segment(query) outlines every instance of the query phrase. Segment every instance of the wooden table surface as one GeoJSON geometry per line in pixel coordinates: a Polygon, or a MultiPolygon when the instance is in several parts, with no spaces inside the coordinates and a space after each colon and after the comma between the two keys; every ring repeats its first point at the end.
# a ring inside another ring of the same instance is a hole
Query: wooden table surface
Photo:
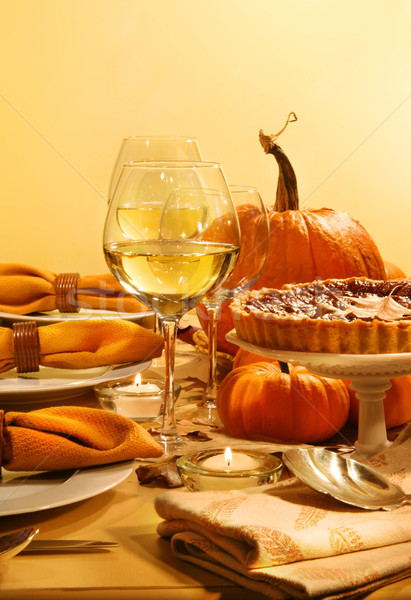
{"type": "MultiPolygon", "coordinates": [[[[7,600],[65,599],[76,600],[140,599],[149,600],[159,599],[198,600],[262,600],[263,596],[239,587],[235,584],[217,575],[174,558],[169,543],[157,535],[156,528],[160,520],[154,508],[153,502],[156,495],[162,491],[157,487],[141,486],[134,471],[129,478],[113,489],[86,500],[65,506],[33,513],[0,518],[0,534],[24,527],[35,526],[40,528],[39,539],[90,539],[120,542],[119,548],[84,554],[52,554],[19,555],[9,560],[0,561],[0,599],[7,600]]],[[[411,599],[411,577],[380,589],[366,596],[370,600],[411,599]]],[[[92,406],[97,404],[91,391],[69,402],[92,406]]],[[[195,378],[205,380],[206,363],[203,359],[195,366],[195,378]]],[[[184,377],[193,371],[192,365],[183,373],[184,377]]]]}

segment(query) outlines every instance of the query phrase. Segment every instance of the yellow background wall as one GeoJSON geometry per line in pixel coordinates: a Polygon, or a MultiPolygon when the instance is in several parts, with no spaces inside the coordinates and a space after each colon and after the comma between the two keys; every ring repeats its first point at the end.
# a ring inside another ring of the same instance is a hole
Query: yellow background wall
{"type": "Polygon", "coordinates": [[[265,155],[257,139],[260,127],[268,134],[280,130],[289,112],[295,110],[299,121],[290,125],[279,141],[296,169],[302,206],[329,206],[345,211],[358,219],[370,232],[384,257],[400,265],[411,275],[411,96],[411,1],[399,0],[2,0],[0,4],[0,207],[1,262],[23,262],[57,271],[78,271],[83,274],[106,271],[101,242],[110,174],[122,138],[129,135],[190,135],[198,138],[205,158],[220,161],[230,183],[258,186],[267,204],[274,202],[277,172],[274,158],[265,155]]]}

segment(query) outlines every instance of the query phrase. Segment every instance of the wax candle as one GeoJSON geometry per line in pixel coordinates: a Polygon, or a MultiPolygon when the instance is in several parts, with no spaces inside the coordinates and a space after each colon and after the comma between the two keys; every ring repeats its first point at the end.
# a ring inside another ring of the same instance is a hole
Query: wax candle
{"type": "Polygon", "coordinates": [[[266,453],[254,450],[236,448],[232,450],[229,447],[225,449],[221,448],[204,450],[179,457],[176,462],[179,472],[184,484],[191,491],[205,491],[239,489],[256,490],[259,486],[277,482],[282,470],[282,462],[276,457],[266,453]]]}
{"type": "Polygon", "coordinates": [[[119,393],[122,392],[130,393],[145,394],[157,393],[160,391],[160,387],[156,384],[148,381],[142,382],[140,373],[138,373],[135,379],[133,384],[118,385],[117,390],[119,393]]]}
{"type": "Polygon", "coordinates": [[[259,465],[259,461],[253,456],[244,452],[234,451],[233,453],[228,446],[223,453],[216,454],[205,459],[202,463],[203,468],[217,470],[223,470],[228,472],[237,471],[244,471],[256,468],[259,465]]]}
{"type": "Polygon", "coordinates": [[[114,401],[117,413],[136,420],[147,420],[154,419],[159,415],[163,398],[147,397],[149,398],[131,398],[119,395],[114,401]]]}
{"type": "Polygon", "coordinates": [[[161,411],[161,407],[164,400],[164,395],[165,386],[164,381],[157,379],[148,379],[142,380],[141,375],[137,374],[135,378],[131,379],[106,382],[95,386],[94,390],[101,402],[102,407],[108,411],[117,413],[130,418],[136,421],[148,421],[156,419],[159,415],[161,411]]]}

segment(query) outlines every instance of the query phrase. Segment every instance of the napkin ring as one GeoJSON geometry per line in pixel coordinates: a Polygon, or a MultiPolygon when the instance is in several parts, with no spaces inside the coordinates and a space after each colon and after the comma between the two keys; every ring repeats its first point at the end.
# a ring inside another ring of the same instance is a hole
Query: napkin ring
{"type": "Polygon", "coordinates": [[[40,348],[38,332],[35,322],[31,321],[29,322],[19,322],[13,324],[13,338],[15,357],[15,361],[17,373],[26,373],[39,371],[40,353],[40,348]]]}
{"type": "Polygon", "coordinates": [[[77,281],[78,283],[79,273],[62,273],[57,275],[54,284],[56,299],[56,306],[60,313],[71,313],[78,312],[79,308],[76,303],[77,281]]]}

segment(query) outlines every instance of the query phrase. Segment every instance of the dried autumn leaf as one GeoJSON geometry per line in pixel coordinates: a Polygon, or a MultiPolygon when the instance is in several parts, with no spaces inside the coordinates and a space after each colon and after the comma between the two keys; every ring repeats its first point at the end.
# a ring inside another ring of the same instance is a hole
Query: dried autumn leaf
{"type": "Polygon", "coordinates": [[[140,484],[143,485],[147,485],[151,483],[156,483],[169,488],[183,487],[183,483],[177,469],[175,461],[177,457],[175,456],[166,460],[153,464],[139,466],[136,470],[136,474],[140,484]]]}

